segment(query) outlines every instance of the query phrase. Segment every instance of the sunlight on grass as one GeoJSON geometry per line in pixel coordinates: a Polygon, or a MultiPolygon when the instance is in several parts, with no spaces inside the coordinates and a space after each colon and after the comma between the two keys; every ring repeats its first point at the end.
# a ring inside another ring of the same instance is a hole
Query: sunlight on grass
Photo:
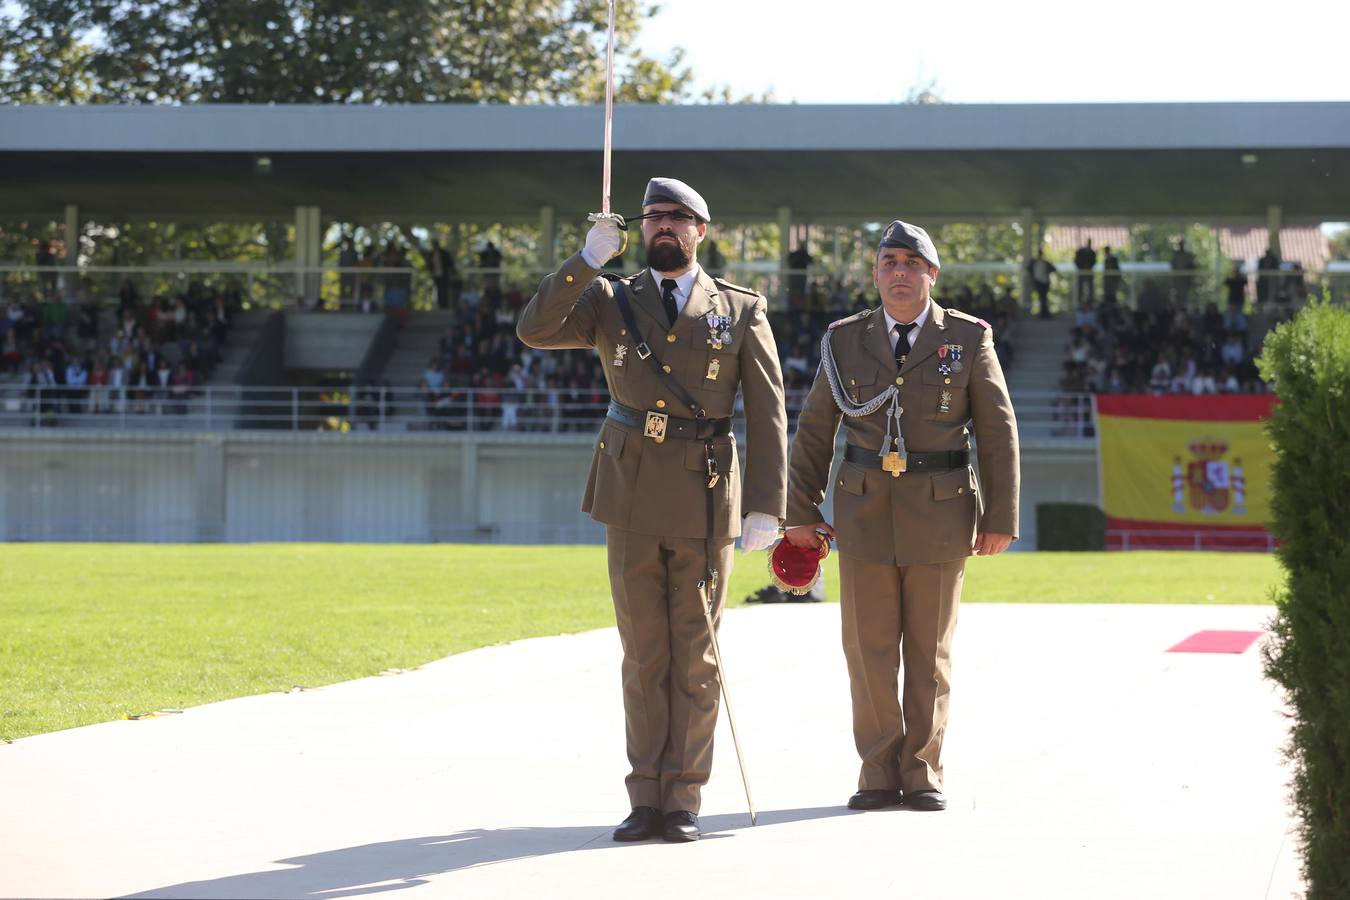
{"type": "MultiPolygon", "coordinates": [[[[12,739],[158,709],[183,707],[302,685],[312,687],[417,665],[458,652],[507,641],[613,626],[603,547],[518,547],[439,545],[178,545],[0,544],[0,737],[12,739]]],[[[1280,574],[1274,557],[1258,554],[1135,553],[1127,554],[1028,553],[973,560],[967,568],[966,602],[1265,603],[1280,574]]],[[[733,605],[767,582],[766,554],[738,555],[728,594],[733,605]]],[[[826,563],[827,595],[838,598],[836,557],[826,563]]]]}

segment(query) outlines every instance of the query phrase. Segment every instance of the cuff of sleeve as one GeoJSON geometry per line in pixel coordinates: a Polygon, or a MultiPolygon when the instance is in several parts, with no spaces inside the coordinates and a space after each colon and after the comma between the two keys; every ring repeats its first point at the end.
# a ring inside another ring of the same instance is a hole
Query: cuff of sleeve
{"type": "Polygon", "coordinates": [[[585,248],[583,248],[580,253],[582,260],[590,267],[598,270],[602,268],[602,263],[597,262],[592,259],[585,248]]]}

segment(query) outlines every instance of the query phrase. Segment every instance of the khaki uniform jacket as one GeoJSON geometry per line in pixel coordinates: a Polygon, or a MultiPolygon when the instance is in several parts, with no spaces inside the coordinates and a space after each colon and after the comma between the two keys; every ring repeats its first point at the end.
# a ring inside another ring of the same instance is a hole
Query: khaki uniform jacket
{"type": "MultiPolygon", "coordinates": [[[[898,371],[881,309],[868,310],[831,325],[832,348],[843,388],[855,404],[867,402],[895,383],[902,407],[901,428],[908,453],[964,449],[972,426],[978,443],[979,480],[971,468],[906,472],[896,477],[885,471],[842,462],[834,487],[834,524],[839,551],[866,561],[901,566],[944,562],[971,556],[977,531],[1018,535],[1019,448],[1014,414],[988,323],[955,310],[946,310],[929,300],[929,314],[902,368],[898,371]],[[961,345],[961,370],[943,375],[938,350],[944,345],[961,345]]],[[[838,428],[843,418],[847,442],[877,454],[885,437],[889,403],[864,418],[843,416],[834,399],[822,365],[800,414],[789,461],[788,526],[823,522],[820,506],[825,496],[838,428]]]]}
{"type": "MultiPolygon", "coordinates": [[[[748,447],[743,491],[733,434],[713,438],[720,477],[714,488],[714,537],[737,538],[744,513],[761,512],[782,519],[785,512],[787,438],[782,374],[763,296],[699,271],[687,301],[674,326],[668,324],[658,288],[648,270],[623,279],[641,337],[628,333],[610,283],[576,254],[542,282],[520,317],[516,333],[525,344],[540,349],[595,348],[601,359],[612,400],[640,411],[660,411],[679,418],[694,416],[635,349],[643,339],[711,419],[732,416],[739,387],[743,392],[748,447]],[[710,329],[705,315],[729,316],[731,339],[718,350],[709,344],[710,329]]],[[[643,431],[606,418],[597,440],[582,508],[599,522],[646,534],[690,538],[706,537],[706,444],[670,429],[663,444],[643,436],[643,431]]]]}

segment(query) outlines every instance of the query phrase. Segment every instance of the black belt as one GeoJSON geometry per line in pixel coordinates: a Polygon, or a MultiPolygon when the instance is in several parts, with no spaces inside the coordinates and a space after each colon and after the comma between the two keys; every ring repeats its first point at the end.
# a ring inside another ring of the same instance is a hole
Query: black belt
{"type": "MultiPolygon", "coordinates": [[[[921,452],[911,451],[906,454],[906,471],[955,469],[969,465],[970,453],[968,449],[951,451],[921,452]]],[[[847,462],[869,468],[882,469],[882,458],[873,450],[869,450],[846,443],[844,457],[847,462]]]]}
{"type": "MultiPolygon", "coordinates": [[[[731,418],[697,420],[666,415],[665,436],[687,439],[702,439],[729,434],[731,430],[731,418]]],[[[634,428],[645,428],[648,413],[620,404],[616,401],[610,400],[607,416],[619,423],[634,428]]]]}

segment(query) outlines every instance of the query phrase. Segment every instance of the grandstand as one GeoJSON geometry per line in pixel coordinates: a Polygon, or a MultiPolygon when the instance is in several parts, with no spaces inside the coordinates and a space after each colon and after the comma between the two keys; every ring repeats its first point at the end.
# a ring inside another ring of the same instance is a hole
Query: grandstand
{"type": "MultiPolygon", "coordinates": [[[[602,531],[579,513],[582,472],[607,398],[596,362],[584,353],[530,354],[514,340],[514,318],[539,277],[565,256],[595,192],[593,108],[31,108],[0,109],[0,157],[17,177],[0,184],[0,204],[25,219],[53,221],[59,259],[0,259],[0,354],[0,539],[153,540],[598,541],[602,531]],[[142,267],[92,266],[78,256],[83,230],[113,218],[289,220],[290,260],[264,263],[173,261],[142,267]],[[344,266],[323,251],[336,227],[364,222],[517,224],[534,229],[533,257],[482,267],[462,251],[456,302],[440,309],[428,265],[415,253],[401,265],[344,266]],[[129,353],[139,359],[115,382],[106,374],[129,353]],[[60,339],[59,365],[35,375],[60,339]],[[84,379],[61,370],[87,356],[84,379]],[[63,178],[72,168],[83,173],[78,190],[63,178]]],[[[875,110],[857,107],[633,107],[616,139],[616,196],[634,196],[647,175],[683,167],[678,151],[698,152],[693,179],[713,201],[717,229],[776,225],[778,259],[747,259],[725,240],[727,274],[768,294],[794,412],[815,369],[818,338],[828,321],[870,302],[866,270],[836,254],[805,271],[788,267],[791,239],[829,232],[867,246],[870,223],[902,214],[920,223],[1013,222],[1022,240],[1020,257],[960,260],[944,267],[938,299],[995,321],[1025,449],[1023,547],[1034,547],[1037,502],[1097,502],[1098,472],[1088,393],[1106,381],[1065,381],[1065,363],[1084,312],[1069,256],[1082,242],[1130,248],[1132,222],[1208,222],[1219,252],[1186,272],[1154,259],[1125,259],[1120,272],[1123,319],[1145,307],[1155,291],[1173,305],[1183,278],[1196,283],[1185,304],[1198,322],[1208,301],[1224,309],[1223,279],[1232,259],[1244,263],[1247,365],[1265,329],[1323,287],[1342,300],[1348,291],[1316,222],[1350,219],[1350,179],[1326,180],[1326,170],[1350,167],[1350,104],[1203,104],[1196,105],[899,108],[878,129],[875,110]],[[1061,269],[1050,318],[1035,318],[1023,272],[1035,246],[1046,247],[1061,269]],[[917,204],[876,190],[900,167],[932,187],[917,204]],[[1261,257],[1269,246],[1280,252],[1275,293],[1261,295],[1261,257]]],[[[1097,351],[1108,358],[1125,339],[1112,312],[1093,309],[1097,351]]]]}

